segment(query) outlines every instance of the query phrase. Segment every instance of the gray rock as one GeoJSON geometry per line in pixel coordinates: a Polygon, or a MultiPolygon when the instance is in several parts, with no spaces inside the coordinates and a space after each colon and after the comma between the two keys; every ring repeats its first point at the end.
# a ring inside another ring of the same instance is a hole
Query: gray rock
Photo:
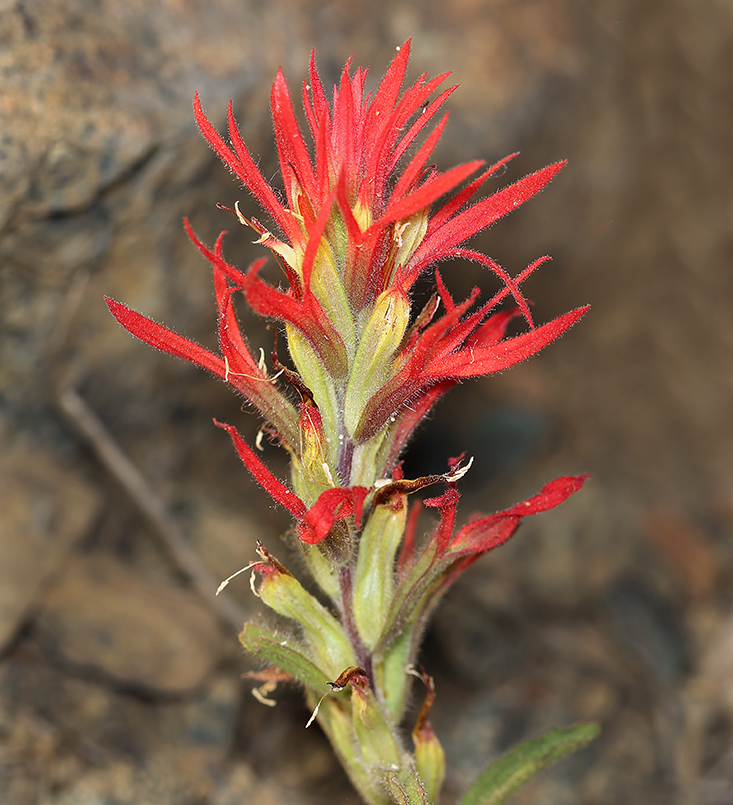
{"type": "Polygon", "coordinates": [[[88,531],[100,502],[97,492],[77,475],[58,465],[48,453],[13,450],[0,458],[0,650],[4,649],[13,638],[54,574],[59,572],[72,546],[88,531]]]}

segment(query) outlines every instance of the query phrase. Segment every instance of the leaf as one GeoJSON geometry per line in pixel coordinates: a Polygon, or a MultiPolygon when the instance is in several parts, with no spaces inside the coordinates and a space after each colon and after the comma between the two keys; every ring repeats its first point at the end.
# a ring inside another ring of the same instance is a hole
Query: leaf
{"type": "Polygon", "coordinates": [[[326,690],[325,685],[329,678],[296,648],[291,647],[288,642],[278,637],[273,633],[253,623],[248,622],[239,636],[239,640],[246,651],[285,671],[306,685],[317,691],[326,690]]]}
{"type": "Polygon", "coordinates": [[[498,759],[482,773],[458,805],[499,805],[534,775],[560,758],[583,747],[599,735],[600,729],[596,723],[587,723],[568,728],[550,730],[541,737],[523,742],[498,759]]]}

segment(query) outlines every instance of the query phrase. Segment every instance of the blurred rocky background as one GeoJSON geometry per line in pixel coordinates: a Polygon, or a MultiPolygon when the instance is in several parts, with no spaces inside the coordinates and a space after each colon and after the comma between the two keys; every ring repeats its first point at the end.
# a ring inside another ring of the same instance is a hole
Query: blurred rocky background
{"type": "MultiPolygon", "coordinates": [[[[133,340],[114,323],[102,302],[106,293],[206,344],[213,345],[215,318],[209,270],[181,230],[185,214],[205,241],[229,227],[228,251],[242,266],[259,253],[216,202],[232,206],[243,195],[195,130],[190,109],[194,90],[218,125],[230,100],[266,175],[278,181],[266,102],[278,64],[297,87],[314,46],[323,78],[330,84],[349,55],[379,76],[399,44],[413,36],[412,77],[451,70],[461,88],[450,100],[452,117],[436,158],[440,165],[522,151],[496,186],[564,157],[571,163],[544,193],[476,243],[514,273],[545,252],[555,259],[525,285],[540,321],[588,301],[593,311],[561,342],[512,372],[458,388],[420,432],[407,457],[408,466],[442,470],[446,458],[467,449],[477,460],[463,483],[463,514],[506,507],[557,475],[586,471],[594,476],[582,493],[556,511],[526,523],[512,543],[479,562],[446,600],[425,640],[424,663],[438,683],[434,722],[450,760],[444,801],[451,804],[491,757],[547,728],[595,718],[604,728],[599,742],[526,786],[512,802],[551,805],[724,805],[733,803],[733,199],[733,4],[728,0],[669,0],[663,4],[605,0],[375,0],[0,0],[0,801],[5,805],[347,803],[355,799],[318,731],[301,732],[308,715],[297,692],[279,691],[274,710],[257,703],[239,674],[251,667],[237,648],[233,620],[260,611],[244,580],[230,585],[238,602],[217,610],[183,572],[192,554],[216,582],[250,561],[256,537],[278,551],[288,521],[249,480],[212,416],[235,423],[252,437],[258,424],[222,384],[133,340]],[[159,495],[180,548],[176,560],[149,520],[159,495]],[[121,449],[145,480],[135,500],[123,486],[126,466],[121,449]]],[[[475,267],[454,265],[443,272],[456,294],[493,281],[475,267]]],[[[268,347],[271,337],[257,322],[248,322],[252,343],[268,347]]]]}

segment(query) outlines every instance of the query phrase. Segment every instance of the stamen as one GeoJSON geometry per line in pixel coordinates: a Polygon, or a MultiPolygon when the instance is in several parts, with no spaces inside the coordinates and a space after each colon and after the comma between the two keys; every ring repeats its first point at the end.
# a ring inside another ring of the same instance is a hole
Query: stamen
{"type": "Polygon", "coordinates": [[[448,474],[444,477],[445,481],[451,483],[455,482],[461,479],[468,472],[472,465],[475,458],[472,456],[464,467],[457,467],[452,473],[448,474]]]}
{"type": "Polygon", "coordinates": [[[403,245],[403,240],[402,236],[406,229],[410,226],[410,221],[406,221],[402,223],[396,223],[394,226],[394,238],[397,242],[398,248],[401,248],[403,245]]]}
{"type": "Polygon", "coordinates": [[[236,572],[222,582],[217,589],[216,594],[217,596],[222,592],[232,579],[244,572],[248,570],[256,564],[256,562],[252,562],[236,572]]]}
{"type": "Polygon", "coordinates": [[[324,461],[321,466],[327,479],[331,485],[335,487],[336,485],[333,479],[332,473],[331,472],[328,463],[324,461]]]}
{"type": "Polygon", "coordinates": [[[254,228],[252,224],[241,212],[239,208],[239,203],[238,199],[235,203],[235,209],[234,211],[241,224],[254,228]]]}
{"type": "Polygon", "coordinates": [[[306,729],[311,725],[316,718],[320,708],[321,704],[328,694],[327,691],[321,698],[318,702],[311,716],[305,726],[306,729]]]}
{"type": "Polygon", "coordinates": [[[267,698],[267,694],[273,690],[274,690],[275,686],[272,682],[268,682],[258,688],[257,687],[252,689],[252,695],[262,704],[269,707],[275,707],[277,703],[275,700],[267,698]]]}
{"type": "MultiPolygon", "coordinates": [[[[232,371],[229,367],[228,357],[225,354],[224,358],[225,366],[225,381],[229,383],[229,376],[242,377],[252,380],[262,382],[274,382],[283,374],[284,370],[283,368],[271,377],[263,377],[251,375],[247,373],[239,373],[232,371]]],[[[261,348],[261,355],[258,367],[267,375],[267,370],[266,365],[264,365],[264,354],[261,348]]]]}

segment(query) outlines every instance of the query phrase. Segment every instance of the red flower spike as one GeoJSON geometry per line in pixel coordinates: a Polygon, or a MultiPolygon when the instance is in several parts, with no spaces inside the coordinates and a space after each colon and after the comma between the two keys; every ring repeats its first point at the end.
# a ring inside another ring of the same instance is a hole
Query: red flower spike
{"type": "MultiPolygon", "coordinates": [[[[375,434],[387,419],[437,381],[474,376],[505,368],[539,349],[563,331],[573,315],[539,331],[539,335],[488,351],[489,344],[478,336],[467,341],[494,305],[511,292],[530,326],[534,327],[528,305],[518,287],[529,271],[514,279],[490,258],[470,250],[460,248],[460,244],[537,194],[565,163],[548,166],[475,203],[468,203],[473,193],[515,155],[495,163],[446,202],[430,217],[429,205],[461,184],[483,164],[477,161],[442,172],[433,168],[421,175],[446,122],[445,116],[436,125],[434,117],[453,88],[447,89],[425,106],[427,100],[448,74],[426,81],[425,75],[402,91],[411,44],[408,40],[389,66],[374,96],[363,97],[366,71],[357,68],[352,78],[348,62],[329,105],[311,55],[309,83],[303,86],[303,100],[311,136],[314,140],[313,156],[306,147],[282,71],[278,72],[270,97],[282,174],[291,210],[281,206],[256,168],[230,114],[231,151],[203,116],[197,100],[196,115],[203,132],[215,149],[279,223],[291,245],[281,244],[262,229],[263,243],[285,257],[292,288],[287,293],[268,287],[251,271],[244,290],[255,312],[289,322],[306,336],[332,376],[341,382],[349,370],[344,343],[352,344],[353,333],[341,333],[308,289],[322,237],[329,243],[354,315],[371,305],[389,285],[399,284],[406,292],[422,272],[438,261],[459,255],[482,262],[505,284],[489,305],[457,324],[427,331],[394,361],[395,377],[387,379],[366,410],[357,437],[359,442],[375,434]],[[405,151],[429,122],[432,130],[399,175],[392,175],[405,151]],[[403,226],[419,227],[419,219],[428,224],[415,235],[411,229],[409,246],[396,257],[395,241],[402,245],[403,226]]],[[[350,325],[342,315],[338,327],[350,325]]]]}
{"type": "MultiPolygon", "coordinates": [[[[157,348],[192,361],[228,381],[260,410],[297,459],[295,466],[321,467],[323,477],[348,479],[354,448],[380,433],[384,443],[377,453],[375,480],[389,472],[418,422],[444,393],[462,379],[500,371],[530,357],[564,333],[587,309],[579,308],[538,327],[519,285],[548,258],[542,258],[514,277],[486,255],[464,247],[465,242],[538,193],[566,163],[550,165],[472,203],[473,195],[513,159],[515,153],[485,168],[480,160],[442,171],[427,165],[449,117],[439,112],[455,87],[439,90],[449,73],[428,80],[426,73],[405,88],[405,77],[411,46],[409,39],[396,55],[373,94],[365,95],[366,69],[345,66],[330,98],[326,95],[311,53],[309,76],[301,91],[307,126],[301,130],[284,75],[279,69],[269,96],[286,205],[262,175],[241,136],[230,102],[227,115],[228,142],[205,117],[197,94],[193,103],[196,122],[212,148],[270,215],[280,231],[274,234],[254,219],[246,220],[280,261],[290,287],[275,288],[260,277],[261,260],[244,272],[223,260],[222,235],[210,250],[185,226],[194,243],[212,265],[219,318],[220,357],[113,301],[108,302],[114,315],[128,330],[157,348]],[[255,313],[285,323],[308,342],[290,353],[314,403],[298,412],[273,383],[261,359],[257,362],[238,326],[232,296],[239,289],[255,313]],[[437,292],[419,315],[410,314],[409,290],[421,274],[456,256],[474,260],[487,268],[503,285],[488,301],[475,307],[478,291],[456,303],[436,272],[437,292]],[[405,327],[389,342],[373,338],[383,348],[376,363],[369,360],[367,344],[378,324],[377,302],[399,293],[405,327]],[[521,314],[530,330],[507,339],[507,326],[521,314]],[[516,310],[495,312],[506,296],[513,297],[516,310]],[[298,365],[312,357],[311,347],[321,367],[298,365]]],[[[328,488],[310,507],[274,477],[232,427],[221,425],[230,433],[241,459],[259,483],[296,518],[301,540],[318,544],[340,519],[361,516],[366,486],[328,488]]],[[[450,553],[447,542],[458,496],[452,486],[444,495],[427,502],[440,508],[441,522],[433,538],[435,548],[450,553]]],[[[522,513],[502,513],[500,531],[522,513]]]]}
{"type": "Polygon", "coordinates": [[[241,460],[258,484],[292,516],[305,563],[334,609],[332,614],[258,544],[258,559],[246,567],[263,577],[255,592],[277,613],[303,627],[294,647],[275,633],[249,623],[240,638],[245,648],[276,668],[273,678],[296,677],[313,697],[326,679],[336,694],[351,686],[352,698],[321,698],[309,723],[320,713],[326,727],[337,708],[352,708],[351,729],[328,732],[348,768],[356,745],[365,770],[347,769],[367,801],[380,797],[378,777],[399,800],[435,801],[444,775],[444,753],[426,718],[434,695],[432,679],[422,675],[429,692],[413,733],[415,756],[405,754],[395,725],[402,723],[408,679],[392,672],[410,667],[428,616],[454,579],[479,557],[510,538],[524,517],[551,509],[582,487],[586,476],[558,478],[527,500],[502,512],[473,520],[454,533],[459,495],[456,485],[469,466],[451,458],[446,474],[404,479],[399,457],[414,429],[441,396],[461,380],[499,372],[531,356],[564,334],[588,309],[578,308],[545,323],[535,323],[522,283],[549,258],[540,258],[515,276],[466,242],[538,194],[566,163],[559,162],[501,187],[497,180],[515,153],[489,166],[477,160],[442,171],[429,163],[449,118],[443,106],[456,87],[443,87],[448,74],[405,82],[411,42],[407,41],[392,61],[374,93],[365,93],[367,70],[347,62],[328,97],[311,54],[309,76],[301,91],[306,123],[301,128],[283,72],[279,69],[271,89],[270,104],[283,189],[269,185],[243,140],[230,103],[227,112],[228,137],[213,127],[195,96],[193,113],[204,138],[272,219],[245,218],[235,204],[237,219],[255,232],[255,242],[271,250],[285,276],[280,286],[261,277],[262,259],[243,271],[223,259],[223,232],[212,247],[205,246],[184,223],[195,246],[211,264],[218,315],[219,355],[108,299],[114,317],[131,332],[153,346],[206,368],[241,392],[267,420],[259,432],[280,441],[292,457],[290,485],[276,477],[232,425],[214,422],[228,433],[241,460]],[[238,323],[234,294],[241,291],[252,312],[285,325],[290,358],[278,361],[276,335],[269,372],[264,352],[251,349],[238,323]],[[437,267],[456,257],[478,262],[499,288],[480,301],[477,287],[465,299],[453,298],[437,267]],[[420,309],[413,309],[412,286],[430,271],[434,285],[420,309]],[[437,509],[436,523],[426,539],[416,539],[422,507],[437,509]],[[409,506],[408,496],[436,483],[444,493],[409,506]],[[500,188],[477,201],[476,195],[491,179],[500,188]],[[508,337],[510,323],[521,316],[527,326],[508,337]],[[362,530],[362,514],[367,499],[369,520],[362,530]]]}

